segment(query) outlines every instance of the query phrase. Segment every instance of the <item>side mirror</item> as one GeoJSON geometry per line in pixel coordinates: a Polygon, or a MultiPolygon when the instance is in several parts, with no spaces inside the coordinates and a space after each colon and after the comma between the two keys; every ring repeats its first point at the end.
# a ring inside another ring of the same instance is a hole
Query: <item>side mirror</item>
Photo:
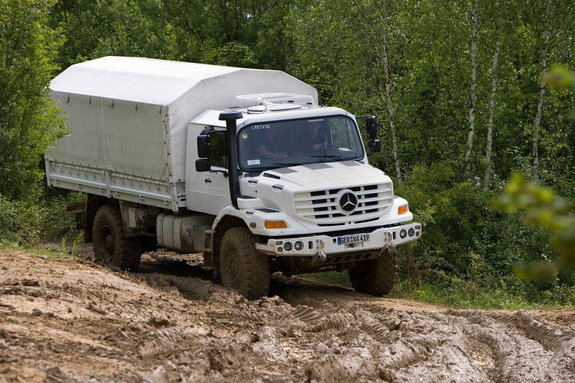
{"type": "Polygon", "coordinates": [[[375,116],[369,116],[367,117],[366,118],[366,128],[367,134],[370,140],[375,140],[377,136],[377,120],[375,116]]]}
{"type": "Polygon", "coordinates": [[[381,144],[380,140],[370,140],[368,143],[368,149],[370,153],[374,153],[382,151],[381,150],[381,144]]]}
{"type": "Polygon", "coordinates": [[[197,172],[206,172],[211,170],[211,163],[209,159],[205,158],[200,158],[195,161],[195,167],[197,172]]]}
{"type": "Polygon", "coordinates": [[[211,144],[210,136],[206,134],[207,135],[199,135],[197,138],[197,143],[198,157],[201,158],[210,158],[211,144]]]}

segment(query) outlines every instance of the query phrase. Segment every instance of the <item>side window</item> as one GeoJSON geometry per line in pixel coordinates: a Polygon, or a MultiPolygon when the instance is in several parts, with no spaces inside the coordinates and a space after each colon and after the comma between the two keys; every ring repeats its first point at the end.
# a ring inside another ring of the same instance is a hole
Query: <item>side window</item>
{"type": "Polygon", "coordinates": [[[350,121],[346,119],[339,118],[337,119],[330,119],[330,131],[332,139],[333,144],[338,147],[348,149],[355,152],[358,151],[358,143],[354,140],[354,136],[352,132],[353,127],[350,121]]]}
{"type": "Polygon", "coordinates": [[[211,150],[210,159],[212,167],[226,168],[226,162],[225,139],[225,134],[222,130],[221,132],[214,132],[210,133],[211,150]]]}

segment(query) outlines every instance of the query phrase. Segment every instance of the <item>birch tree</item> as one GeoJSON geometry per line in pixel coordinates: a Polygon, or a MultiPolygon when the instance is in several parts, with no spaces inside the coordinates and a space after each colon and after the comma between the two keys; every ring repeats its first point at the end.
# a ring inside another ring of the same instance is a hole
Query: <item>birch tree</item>
{"type": "Polygon", "coordinates": [[[471,35],[470,58],[471,62],[470,85],[469,122],[467,141],[467,147],[465,157],[465,170],[467,175],[469,173],[470,165],[470,161],[473,145],[473,140],[475,132],[476,97],[477,77],[477,45],[478,23],[478,12],[479,2],[478,0],[474,0],[470,14],[471,20],[471,35]]]}
{"type": "MultiPolygon", "coordinates": [[[[387,113],[388,120],[391,134],[393,159],[398,185],[402,184],[402,174],[398,148],[398,139],[396,126],[394,116],[394,108],[392,98],[392,83],[389,59],[388,50],[388,0],[381,0],[380,7],[376,7],[380,17],[381,27],[380,34],[375,40],[380,42],[378,44],[380,64],[383,73],[384,89],[378,88],[378,97],[384,106],[387,113]]],[[[366,12],[357,0],[351,0],[353,4],[361,15],[367,27],[370,24],[366,12]]]]}
{"type": "MultiPolygon", "coordinates": [[[[532,146],[533,150],[533,176],[536,181],[538,179],[539,155],[539,135],[543,105],[546,88],[544,82],[541,81],[533,130],[532,146]]],[[[553,18],[555,13],[556,1],[552,0],[548,6],[548,10],[546,20],[546,24],[544,33],[540,59],[541,59],[541,72],[545,75],[547,68],[548,51],[549,47],[549,41],[553,18]]]]}
{"type": "Polygon", "coordinates": [[[387,49],[387,11],[386,0],[382,0],[381,16],[382,18],[382,27],[381,50],[382,64],[385,80],[385,102],[387,109],[392,139],[392,148],[398,186],[401,186],[401,169],[398,151],[397,138],[393,115],[394,114],[391,96],[391,90],[392,86],[389,68],[389,63],[387,49]]]}
{"type": "Polygon", "coordinates": [[[484,179],[485,188],[489,186],[491,167],[492,146],[493,138],[493,124],[495,105],[495,98],[498,86],[498,72],[497,74],[499,54],[501,45],[501,40],[499,36],[496,42],[493,56],[492,67],[491,92],[489,98],[489,106],[487,126],[487,137],[485,161],[486,161],[486,167],[484,179]]]}

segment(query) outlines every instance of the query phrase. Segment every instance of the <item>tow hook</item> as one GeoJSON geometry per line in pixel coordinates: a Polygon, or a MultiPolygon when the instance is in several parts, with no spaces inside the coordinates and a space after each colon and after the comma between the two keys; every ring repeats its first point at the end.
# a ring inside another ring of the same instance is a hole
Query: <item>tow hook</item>
{"type": "MultiPolygon", "coordinates": [[[[392,242],[392,233],[387,232],[384,237],[386,246],[387,247],[391,246],[392,242]]],[[[382,251],[383,253],[383,250],[382,251]]]]}
{"type": "Polygon", "coordinates": [[[316,240],[316,245],[317,251],[312,260],[312,264],[314,264],[318,263],[318,259],[320,262],[324,262],[327,260],[327,256],[324,251],[324,247],[325,245],[323,240],[319,239],[316,240]]]}

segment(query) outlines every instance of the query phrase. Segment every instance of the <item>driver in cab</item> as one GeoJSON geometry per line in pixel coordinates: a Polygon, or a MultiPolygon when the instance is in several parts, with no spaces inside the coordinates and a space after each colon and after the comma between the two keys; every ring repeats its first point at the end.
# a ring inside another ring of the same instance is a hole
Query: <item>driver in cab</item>
{"type": "Polygon", "coordinates": [[[258,154],[264,158],[272,159],[275,158],[287,158],[287,152],[283,151],[282,142],[277,138],[276,129],[270,127],[264,131],[264,132],[261,144],[257,148],[258,154]]]}
{"type": "Polygon", "coordinates": [[[320,120],[310,120],[308,123],[308,129],[306,133],[301,137],[300,152],[296,154],[300,155],[313,153],[325,148],[327,144],[327,137],[320,133],[320,128],[321,124],[320,120]]]}

